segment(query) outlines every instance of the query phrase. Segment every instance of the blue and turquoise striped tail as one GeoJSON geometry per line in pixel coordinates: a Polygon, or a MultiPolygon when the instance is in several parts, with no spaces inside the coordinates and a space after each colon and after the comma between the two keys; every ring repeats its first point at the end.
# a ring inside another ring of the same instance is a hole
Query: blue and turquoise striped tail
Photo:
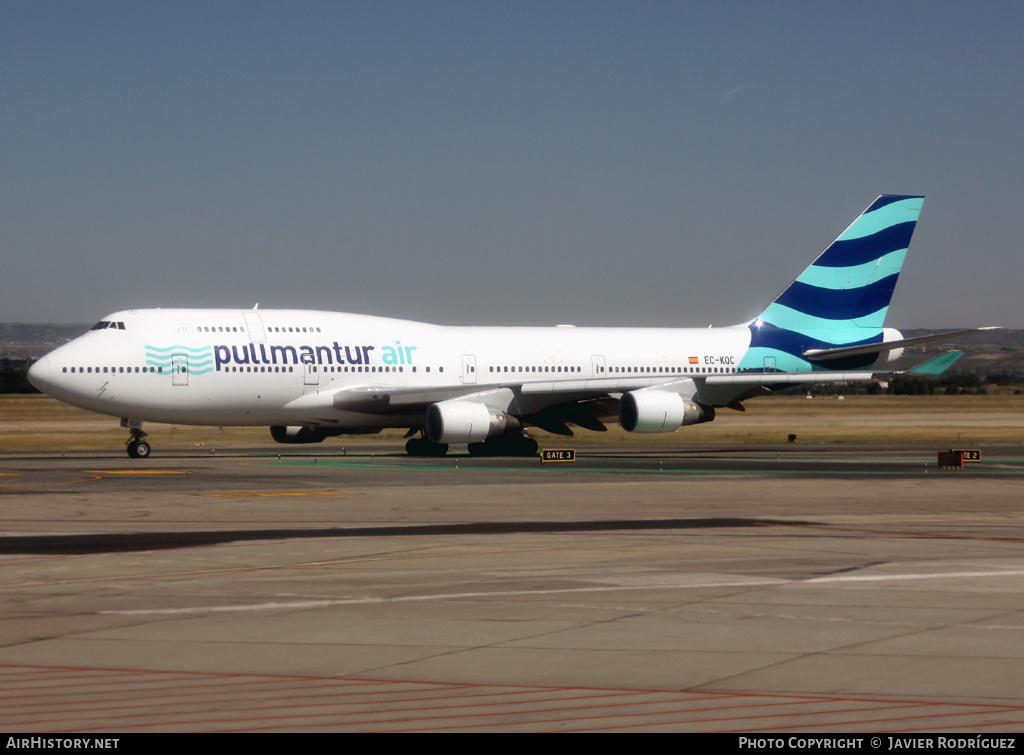
{"type": "Polygon", "coordinates": [[[751,344],[740,365],[743,370],[798,372],[827,369],[855,369],[874,363],[876,355],[864,355],[837,365],[810,362],[802,356],[805,351],[877,343],[883,341],[883,324],[923,202],[924,196],[883,195],[879,197],[784,291],[750,324],[751,344]]]}

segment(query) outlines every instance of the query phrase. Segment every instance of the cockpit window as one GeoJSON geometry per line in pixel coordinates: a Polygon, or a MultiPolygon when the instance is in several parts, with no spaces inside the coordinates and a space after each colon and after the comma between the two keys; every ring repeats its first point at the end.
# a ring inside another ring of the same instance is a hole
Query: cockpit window
{"type": "Polygon", "coordinates": [[[112,328],[114,329],[125,330],[125,323],[122,321],[99,321],[89,330],[98,330],[112,328]]]}

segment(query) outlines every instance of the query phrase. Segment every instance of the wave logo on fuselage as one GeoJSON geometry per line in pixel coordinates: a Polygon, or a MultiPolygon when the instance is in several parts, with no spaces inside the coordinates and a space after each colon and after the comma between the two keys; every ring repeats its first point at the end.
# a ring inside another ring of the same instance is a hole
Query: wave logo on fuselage
{"type": "Polygon", "coordinates": [[[169,371],[175,366],[185,366],[191,375],[201,375],[213,371],[214,367],[213,350],[212,346],[208,346],[197,348],[178,345],[167,347],[160,347],[145,345],[146,365],[169,371]]]}

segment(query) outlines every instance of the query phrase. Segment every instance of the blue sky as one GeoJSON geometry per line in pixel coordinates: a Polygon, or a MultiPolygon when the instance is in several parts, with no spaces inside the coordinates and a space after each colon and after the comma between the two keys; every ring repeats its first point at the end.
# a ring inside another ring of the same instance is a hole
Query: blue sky
{"type": "Polygon", "coordinates": [[[1024,326],[1018,220],[1024,199],[1022,15],[1020,3],[872,2],[853,3],[519,2],[0,2],[0,253],[4,259],[0,321],[89,322],[120,308],[189,306],[318,308],[466,324],[727,325],[753,317],[880,193],[922,193],[928,197],[887,323],[897,327],[1024,326]]]}

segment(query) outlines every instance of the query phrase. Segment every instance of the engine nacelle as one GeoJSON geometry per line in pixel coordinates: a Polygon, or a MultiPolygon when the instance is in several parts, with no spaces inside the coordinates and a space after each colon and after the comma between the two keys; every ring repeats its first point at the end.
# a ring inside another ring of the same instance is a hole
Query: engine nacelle
{"type": "Polygon", "coordinates": [[[483,404],[466,401],[450,400],[439,402],[428,407],[426,415],[425,432],[428,439],[434,443],[469,443],[480,442],[491,436],[502,434],[508,429],[514,429],[518,424],[503,411],[491,409],[483,404]]]}
{"type": "Polygon", "coordinates": [[[674,432],[682,426],[696,424],[713,420],[716,415],[713,407],[701,405],[676,393],[656,390],[640,390],[625,393],[620,400],[619,411],[619,421],[624,430],[631,432],[656,433],[661,432],[674,432]]]}
{"type": "MultiPolygon", "coordinates": [[[[879,357],[875,364],[879,366],[890,364],[898,360],[902,356],[904,349],[901,347],[879,354],[879,357]]],[[[892,328],[883,328],[883,343],[903,340],[904,338],[899,330],[892,328]]]]}
{"type": "Polygon", "coordinates": [[[271,426],[270,430],[273,440],[279,443],[290,444],[299,444],[320,443],[328,436],[324,429],[306,426],[271,426]]]}

